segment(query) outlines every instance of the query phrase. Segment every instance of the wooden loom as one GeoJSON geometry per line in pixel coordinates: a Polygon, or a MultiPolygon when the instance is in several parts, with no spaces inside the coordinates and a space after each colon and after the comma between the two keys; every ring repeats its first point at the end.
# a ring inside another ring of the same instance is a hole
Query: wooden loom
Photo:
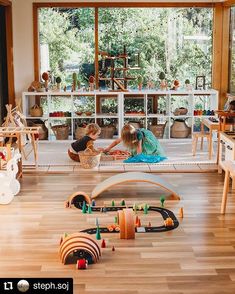
{"type": "Polygon", "coordinates": [[[0,130],[1,130],[0,135],[3,139],[7,137],[10,138],[17,137],[17,144],[20,151],[26,161],[33,150],[34,154],[35,165],[36,167],[38,163],[38,145],[39,131],[39,127],[27,127],[27,123],[25,118],[20,110],[20,106],[17,105],[16,107],[12,109],[12,105],[7,103],[6,107],[7,111],[7,115],[3,124],[0,130]],[[28,143],[31,143],[32,147],[27,153],[26,151],[26,146],[28,146],[28,143]]]}

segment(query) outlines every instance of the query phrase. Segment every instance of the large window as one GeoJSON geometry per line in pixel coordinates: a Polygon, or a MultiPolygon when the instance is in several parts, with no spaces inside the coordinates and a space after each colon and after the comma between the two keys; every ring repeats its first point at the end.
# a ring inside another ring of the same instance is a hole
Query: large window
{"type": "MultiPolygon", "coordinates": [[[[212,20],[213,16],[212,9],[206,8],[98,8],[98,47],[100,52],[108,52],[112,57],[122,53],[125,47],[129,57],[127,66],[141,69],[128,70],[128,76],[142,75],[144,82],[144,87],[150,79],[159,88],[159,72],[164,71],[169,84],[176,78],[183,84],[186,79],[190,80],[191,84],[195,86],[196,75],[205,75],[207,86],[211,88],[212,50],[212,20]]],[[[86,8],[72,9],[44,8],[39,10],[40,56],[41,73],[50,69],[53,76],[61,76],[64,82],[68,85],[72,83],[72,73],[77,72],[81,82],[86,84],[89,76],[95,74],[95,57],[94,8],[86,8]]],[[[129,80],[128,87],[137,88],[137,80],[129,80]]],[[[102,69],[102,56],[99,54],[99,68],[102,69]]],[[[99,85],[109,87],[109,81],[105,81],[99,85]]],[[[120,59],[116,66],[121,68],[123,66],[120,59]]],[[[119,71],[120,78],[123,73],[119,71]]]]}

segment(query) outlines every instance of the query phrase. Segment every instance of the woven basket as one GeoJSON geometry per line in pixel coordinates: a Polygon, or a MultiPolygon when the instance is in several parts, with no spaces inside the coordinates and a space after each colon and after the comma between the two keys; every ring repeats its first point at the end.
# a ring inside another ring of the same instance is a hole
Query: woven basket
{"type": "Polygon", "coordinates": [[[167,121],[165,124],[161,124],[153,125],[150,126],[150,131],[154,134],[156,138],[163,138],[164,134],[164,132],[166,125],[167,121]]]}
{"type": "Polygon", "coordinates": [[[82,127],[77,127],[75,133],[75,138],[78,140],[82,138],[86,135],[86,128],[82,127]]]}
{"type": "Polygon", "coordinates": [[[101,154],[100,152],[94,151],[92,149],[88,148],[86,150],[78,152],[80,160],[81,166],[82,167],[86,169],[90,169],[98,166],[100,162],[101,154]]]}
{"type": "Polygon", "coordinates": [[[112,125],[108,126],[101,127],[101,131],[100,138],[106,139],[110,139],[114,137],[113,136],[115,132],[115,127],[112,125]]]}
{"type": "Polygon", "coordinates": [[[67,125],[54,125],[56,126],[52,126],[51,128],[53,131],[55,135],[57,140],[67,140],[69,135],[69,126],[67,125]]]}
{"type": "Polygon", "coordinates": [[[36,104],[34,106],[30,108],[30,113],[31,117],[39,117],[43,116],[43,111],[42,107],[41,107],[36,104]]]}

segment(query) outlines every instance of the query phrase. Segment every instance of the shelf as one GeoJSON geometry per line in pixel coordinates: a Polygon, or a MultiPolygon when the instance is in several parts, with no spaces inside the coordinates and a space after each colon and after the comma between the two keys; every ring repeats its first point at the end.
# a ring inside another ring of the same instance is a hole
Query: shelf
{"type": "Polygon", "coordinates": [[[144,128],[148,128],[149,124],[155,120],[160,124],[167,122],[164,134],[164,139],[179,140],[178,138],[170,138],[170,132],[171,122],[175,119],[188,119],[192,131],[199,126],[202,120],[211,117],[216,117],[216,115],[193,115],[196,105],[199,101],[199,96],[203,109],[218,109],[218,92],[214,90],[208,90],[204,91],[200,90],[187,91],[183,90],[168,90],[164,91],[156,90],[132,90],[127,92],[119,91],[100,91],[86,92],[82,91],[72,92],[24,92],[22,101],[23,113],[27,119],[34,120],[39,119],[44,121],[48,120],[49,137],[48,141],[59,142],[74,140],[77,124],[82,121],[100,123],[102,119],[113,122],[117,127],[117,132],[120,136],[123,125],[128,121],[141,121],[144,128]],[[71,135],[68,140],[56,140],[51,129],[50,123],[55,124],[58,120],[62,124],[68,121],[71,135]],[[44,104],[44,117],[33,117],[28,115],[31,107],[35,104],[38,96],[42,102],[48,102],[44,104]],[[181,100],[175,99],[175,95],[180,96],[184,99],[186,95],[188,103],[187,105],[188,113],[184,115],[175,115],[170,111],[184,105],[178,105],[181,100]],[[65,109],[73,115],[71,116],[56,116],[52,117],[48,115],[57,109],[65,109]],[[114,108],[103,108],[103,103],[100,98],[115,98],[114,108]],[[92,115],[76,115],[75,111],[82,109],[86,109],[88,99],[91,106],[89,109],[93,112],[92,115]],[[125,113],[125,111],[134,111],[137,109],[142,109],[142,113],[125,113]],[[112,110],[117,113],[104,113],[104,111],[112,110]],[[54,104],[54,98],[57,96],[58,103],[54,104]],[[155,103],[155,97],[162,100],[155,103]],[[136,107],[132,107],[132,102],[136,102],[136,107]],[[160,110],[167,113],[159,113],[160,110]]]}

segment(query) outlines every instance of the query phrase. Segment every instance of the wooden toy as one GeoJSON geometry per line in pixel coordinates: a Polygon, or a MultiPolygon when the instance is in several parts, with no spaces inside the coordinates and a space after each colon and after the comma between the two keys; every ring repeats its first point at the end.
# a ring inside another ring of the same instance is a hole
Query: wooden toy
{"type": "Polygon", "coordinates": [[[106,248],[106,243],[104,239],[103,239],[101,244],[101,248],[106,248]]]}
{"type": "Polygon", "coordinates": [[[72,206],[76,206],[74,207],[78,208],[82,207],[84,201],[85,202],[89,204],[91,203],[90,197],[84,192],[80,191],[79,191],[77,192],[76,192],[72,194],[68,197],[68,200],[70,204],[70,208],[72,206]]]}
{"type": "Polygon", "coordinates": [[[181,207],[179,211],[179,217],[182,218],[184,217],[183,207],[181,207]]]}
{"type": "MultiPolygon", "coordinates": [[[[154,233],[172,230],[178,227],[179,223],[173,212],[165,208],[152,206],[149,206],[148,210],[160,213],[163,218],[164,221],[170,217],[173,221],[173,225],[171,226],[148,226],[142,227],[141,226],[142,230],[137,230],[139,224],[140,225],[142,224],[141,223],[138,216],[136,216],[135,220],[133,219],[135,227],[136,232],[142,232],[149,233],[154,232],[154,233]]],[[[112,212],[117,211],[118,213],[118,224],[112,224],[105,227],[100,227],[98,222],[98,218],[96,221],[96,227],[83,230],[81,232],[85,232],[89,234],[96,234],[97,228],[99,225],[99,232],[102,233],[116,233],[120,231],[121,226],[120,221],[120,211],[126,209],[126,208],[122,206],[116,207],[118,206],[114,207],[110,206],[111,207],[106,207],[107,211],[108,212],[112,212]]],[[[97,212],[104,208],[102,207],[91,207],[92,211],[97,212]]],[[[132,206],[127,208],[133,211],[133,207],[132,206]]],[[[81,205],[79,209],[83,209],[81,205]]],[[[124,218],[122,218],[121,220],[122,222],[124,218]]],[[[121,225],[124,226],[124,223],[121,225]]],[[[168,219],[167,224],[169,221],[168,219]]]]}
{"type": "Polygon", "coordinates": [[[164,207],[165,197],[163,196],[160,197],[161,206],[164,207]]]}
{"type": "Polygon", "coordinates": [[[83,258],[89,261],[87,262],[90,263],[96,263],[99,259],[101,255],[101,251],[99,246],[97,242],[91,237],[87,234],[83,233],[75,233],[65,237],[64,236],[62,243],[61,242],[59,253],[61,261],[63,264],[70,263],[75,263],[77,259],[81,259],[83,258]]]}
{"type": "Polygon", "coordinates": [[[133,210],[128,208],[129,209],[124,208],[123,210],[118,211],[118,215],[120,230],[120,239],[134,239],[135,237],[135,228],[134,219],[133,210]]]}
{"type": "Polygon", "coordinates": [[[144,214],[148,214],[148,205],[146,203],[144,206],[144,214]]]}
{"type": "Polygon", "coordinates": [[[115,247],[113,245],[112,247],[112,251],[115,251],[115,247]]]}
{"type": "Polygon", "coordinates": [[[95,198],[99,195],[104,191],[115,185],[120,184],[126,182],[147,182],[153,184],[162,188],[170,192],[171,192],[171,199],[178,200],[180,200],[178,193],[174,191],[174,187],[170,184],[165,181],[158,176],[150,173],[136,172],[127,172],[125,173],[120,173],[109,178],[98,184],[93,190],[91,194],[91,199],[95,198]]]}
{"type": "Polygon", "coordinates": [[[90,203],[88,206],[87,213],[90,214],[92,213],[91,207],[90,203]]]}
{"type": "Polygon", "coordinates": [[[101,240],[101,237],[100,230],[99,226],[97,226],[96,233],[96,240],[101,240]]]}
{"type": "Polygon", "coordinates": [[[164,223],[166,227],[170,227],[174,226],[174,222],[172,218],[168,217],[164,222],[164,223]]]}
{"type": "Polygon", "coordinates": [[[88,267],[88,261],[85,259],[79,259],[78,261],[77,259],[77,264],[76,268],[79,269],[87,269],[88,267]]]}
{"type": "Polygon", "coordinates": [[[87,202],[83,201],[82,212],[83,213],[85,214],[87,211],[86,203],[87,202]]]}

